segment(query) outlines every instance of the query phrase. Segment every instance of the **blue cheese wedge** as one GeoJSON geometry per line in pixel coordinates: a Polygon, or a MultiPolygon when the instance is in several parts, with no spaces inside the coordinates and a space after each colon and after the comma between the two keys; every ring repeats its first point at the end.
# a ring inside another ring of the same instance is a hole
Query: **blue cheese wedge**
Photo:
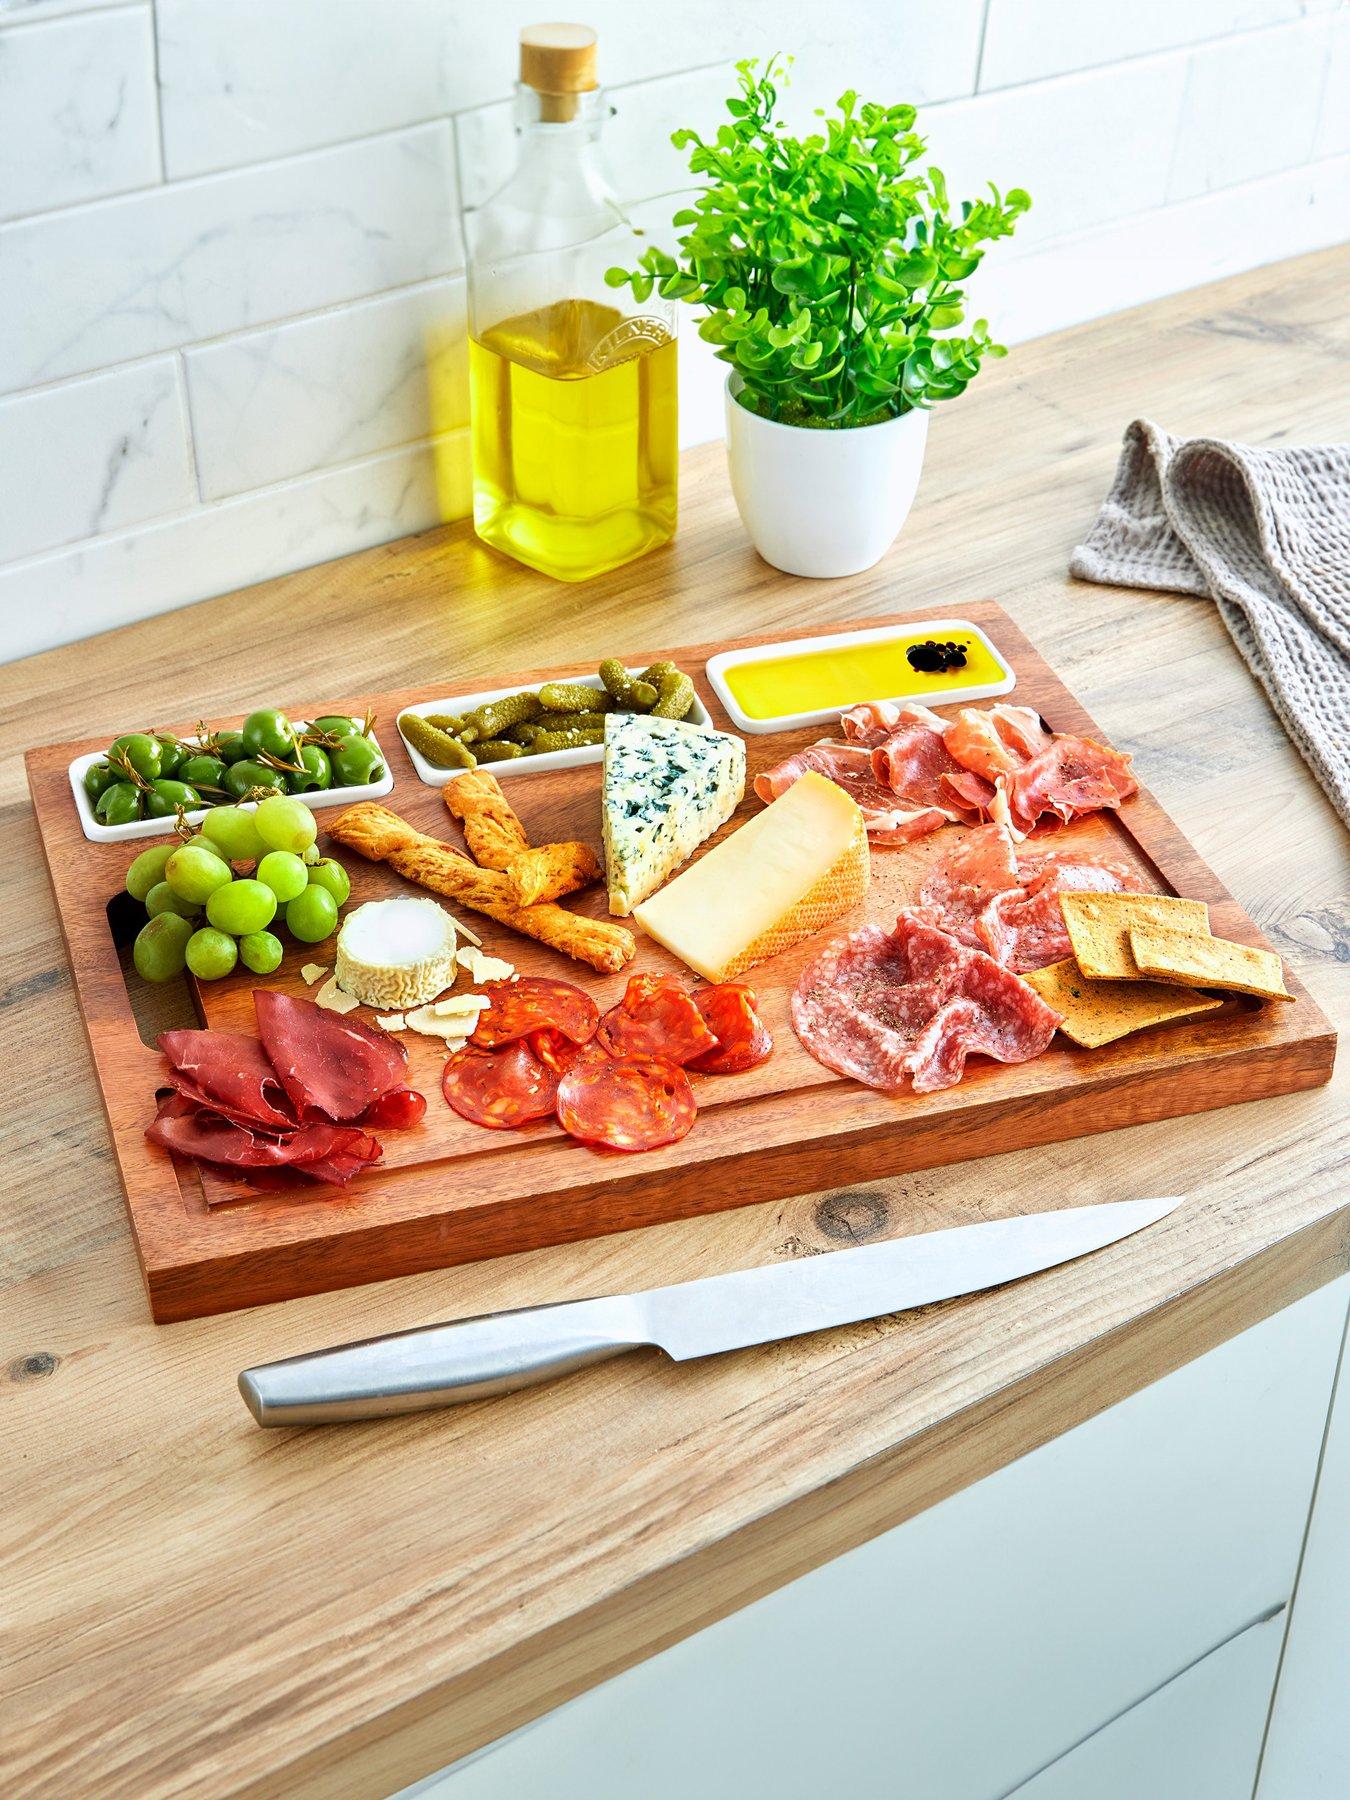
{"type": "Polygon", "coordinates": [[[602,807],[610,912],[623,917],[660,886],[708,838],[728,820],[744,795],[746,762],[744,742],[728,734],[680,722],[636,714],[611,713],[606,716],[602,807]]]}

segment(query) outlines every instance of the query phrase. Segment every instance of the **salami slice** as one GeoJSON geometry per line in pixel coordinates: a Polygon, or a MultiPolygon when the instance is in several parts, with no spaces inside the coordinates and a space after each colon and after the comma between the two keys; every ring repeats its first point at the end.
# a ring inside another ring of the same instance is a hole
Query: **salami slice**
{"type": "Polygon", "coordinates": [[[682,1139],[692,1127],[696,1114],[695,1097],[684,1069],[668,1061],[634,1056],[613,1057],[593,1048],[581,1056],[559,1081],[556,1099],[557,1119],[571,1135],[585,1142],[627,1152],[655,1149],[682,1139]]]}
{"type": "Polygon", "coordinates": [[[745,984],[728,982],[705,987],[695,994],[694,1002],[705,1023],[718,1042],[713,1048],[694,1058],[686,1066],[702,1073],[725,1074],[744,1072],[766,1061],[773,1052],[773,1038],[758,1013],[756,994],[745,984]]]}
{"type": "Polygon", "coordinates": [[[597,1039],[612,1056],[649,1058],[684,1065],[716,1048],[717,1039],[682,983],[675,976],[639,974],[629,979],[623,998],[605,1014],[598,1027],[597,1039]]]}
{"type": "Polygon", "coordinates": [[[375,1100],[358,1121],[365,1129],[407,1129],[420,1123],[426,1112],[427,1104],[424,1094],[406,1087],[393,1089],[375,1100]]]}
{"type": "Polygon", "coordinates": [[[489,1049],[512,1043],[541,1030],[554,1030],[575,1043],[583,1043],[594,1034],[600,1014],[592,998],[572,983],[550,978],[521,976],[515,980],[485,983],[479,991],[489,997],[489,1006],[480,1013],[471,1041],[475,1047],[489,1049]]]}
{"type": "Polygon", "coordinates": [[[442,1079],[444,1097],[453,1110],[473,1122],[497,1130],[513,1129],[552,1116],[560,1078],[559,1071],[541,1058],[526,1038],[492,1049],[471,1042],[448,1059],[442,1079]]]}

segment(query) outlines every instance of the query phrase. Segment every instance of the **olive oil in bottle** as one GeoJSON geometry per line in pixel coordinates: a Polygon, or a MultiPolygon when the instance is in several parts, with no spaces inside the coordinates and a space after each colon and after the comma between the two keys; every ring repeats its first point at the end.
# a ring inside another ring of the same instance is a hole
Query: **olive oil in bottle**
{"type": "Polygon", "coordinates": [[[597,153],[604,108],[594,81],[594,35],[580,27],[548,26],[523,31],[518,113],[523,141],[519,166],[504,188],[470,221],[470,365],[475,530],[484,543],[562,580],[581,580],[619,566],[671,537],[677,508],[676,340],[673,306],[658,300],[628,312],[603,281],[606,268],[633,261],[642,246],[606,183],[597,153]]]}

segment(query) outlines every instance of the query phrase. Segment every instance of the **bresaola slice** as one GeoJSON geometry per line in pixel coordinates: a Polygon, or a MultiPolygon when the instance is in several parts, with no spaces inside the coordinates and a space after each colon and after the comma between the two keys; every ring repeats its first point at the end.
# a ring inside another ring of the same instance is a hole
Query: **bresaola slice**
{"type": "Polygon", "coordinates": [[[343,1122],[358,1119],[389,1090],[404,1086],[407,1052],[391,1035],[350,1016],[333,1014],[310,1001],[271,990],[259,990],[253,995],[261,1045],[302,1122],[321,1119],[343,1122]]]}
{"type": "Polygon", "coordinates": [[[201,1029],[176,1029],[161,1034],[156,1043],[170,1065],[170,1082],[183,1097],[238,1123],[255,1125],[272,1130],[293,1129],[297,1123],[295,1111],[258,1039],[242,1033],[201,1029]]]}
{"type": "Polygon", "coordinates": [[[824,1066],[886,1092],[932,1092],[959,1083],[969,1055],[982,1054],[1007,1064],[1030,1060],[1049,1046],[1060,1017],[1029,987],[987,955],[902,912],[892,933],[872,925],[832,944],[801,973],[792,998],[792,1023],[805,1048],[824,1066]]]}
{"type": "Polygon", "coordinates": [[[344,1182],[368,1163],[379,1159],[382,1150],[374,1138],[358,1128],[318,1123],[294,1128],[284,1136],[253,1129],[197,1107],[178,1093],[166,1097],[146,1135],[153,1141],[178,1154],[223,1166],[246,1176],[258,1169],[296,1168],[313,1175],[314,1179],[344,1182]]]}

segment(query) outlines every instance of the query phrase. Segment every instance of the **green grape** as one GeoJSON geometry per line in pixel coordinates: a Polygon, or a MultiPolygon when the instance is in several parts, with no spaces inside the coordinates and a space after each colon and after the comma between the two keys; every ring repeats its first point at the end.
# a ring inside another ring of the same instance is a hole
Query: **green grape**
{"type": "Polygon", "coordinates": [[[312,843],[301,853],[303,862],[307,865],[313,865],[322,859],[316,842],[312,843]]]}
{"type": "Polygon", "coordinates": [[[238,949],[233,937],[225,932],[208,926],[197,930],[188,938],[185,948],[185,959],[188,969],[201,980],[213,981],[228,975],[235,967],[238,957],[238,949]]]}
{"type": "Polygon", "coordinates": [[[215,890],[231,882],[233,878],[228,864],[198,839],[181,846],[170,855],[165,870],[165,879],[173,891],[183,899],[196,904],[204,903],[215,890]]]}
{"type": "Polygon", "coordinates": [[[286,923],[292,934],[302,942],[312,944],[323,941],[331,934],[337,924],[338,906],[332,894],[322,887],[311,886],[289,903],[286,909],[286,923]]]}
{"type": "Polygon", "coordinates": [[[257,880],[267,886],[275,895],[278,902],[287,903],[303,891],[310,877],[305,864],[299,856],[287,851],[273,850],[263,856],[256,869],[257,880]]]}
{"type": "Polygon", "coordinates": [[[201,906],[183,899],[175,893],[166,881],[160,881],[151,888],[145,898],[146,912],[152,917],[167,913],[176,914],[185,918],[196,918],[201,906]]]}
{"type": "Polygon", "coordinates": [[[312,812],[303,802],[291,797],[269,796],[259,803],[255,817],[258,831],[263,840],[270,848],[300,854],[317,839],[317,826],[312,812]]]}
{"type": "Polygon", "coordinates": [[[184,969],[187,942],[194,936],[190,921],[170,912],[151,918],[138,934],[133,947],[133,959],[136,970],[144,979],[156,982],[167,981],[184,969]]]}
{"type": "Polygon", "coordinates": [[[152,888],[163,883],[165,865],[178,846],[175,841],[145,850],[135,857],[128,868],[124,883],[126,892],[135,899],[145,901],[152,888]]]}
{"type": "Polygon", "coordinates": [[[202,834],[223,858],[234,861],[258,861],[264,854],[266,847],[258,833],[253,813],[238,806],[225,805],[212,808],[202,820],[202,834]]]}
{"type": "Polygon", "coordinates": [[[271,888],[260,880],[242,879],[216,889],[206,901],[206,915],[210,925],[235,936],[241,936],[266,929],[277,911],[277,897],[271,888]]]}
{"type": "Polygon", "coordinates": [[[308,869],[308,881],[310,885],[322,887],[331,893],[338,906],[344,905],[350,896],[351,884],[347,871],[340,863],[331,858],[321,858],[308,869]]]}
{"type": "Polygon", "coordinates": [[[249,971],[262,975],[271,974],[279,965],[283,956],[283,945],[275,935],[268,931],[258,931],[240,937],[238,948],[240,959],[249,971]]]}

